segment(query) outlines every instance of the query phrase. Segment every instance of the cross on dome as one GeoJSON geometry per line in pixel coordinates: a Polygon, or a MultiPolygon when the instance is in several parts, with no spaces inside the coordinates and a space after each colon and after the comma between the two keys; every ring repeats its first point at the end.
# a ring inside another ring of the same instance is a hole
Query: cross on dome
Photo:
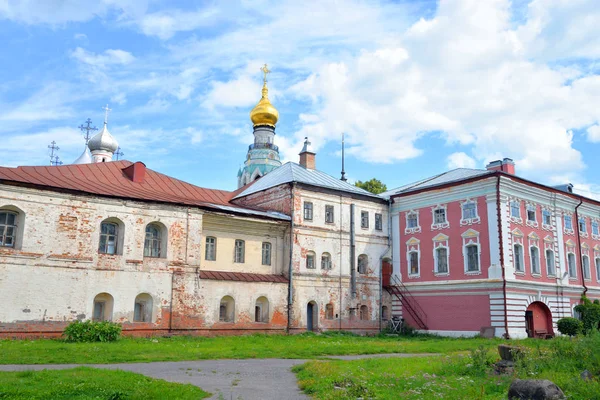
{"type": "Polygon", "coordinates": [[[266,85],[267,81],[267,74],[271,73],[271,72],[268,68],[267,64],[265,63],[263,67],[262,67],[259,69],[263,72],[264,78],[263,76],[263,81],[266,85]]]}
{"type": "Polygon", "coordinates": [[[108,107],[108,104],[106,104],[106,106],[101,108],[104,110],[105,110],[105,118],[104,122],[105,126],[107,124],[108,116],[109,112],[113,110],[108,107]]]}

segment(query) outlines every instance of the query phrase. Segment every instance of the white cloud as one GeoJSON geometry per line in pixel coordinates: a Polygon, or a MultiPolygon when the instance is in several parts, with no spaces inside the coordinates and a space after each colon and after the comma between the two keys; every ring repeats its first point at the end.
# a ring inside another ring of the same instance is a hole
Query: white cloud
{"type": "Polygon", "coordinates": [[[447,166],[449,169],[462,168],[476,168],[476,161],[465,153],[463,152],[456,152],[451,154],[447,158],[447,166]]]}
{"type": "Polygon", "coordinates": [[[596,143],[600,142],[600,125],[596,124],[591,126],[586,130],[587,135],[587,139],[589,142],[596,143]]]}
{"type": "Polygon", "coordinates": [[[74,39],[79,40],[87,40],[88,38],[86,34],[82,33],[77,33],[74,35],[74,39]]]}
{"type": "Polygon", "coordinates": [[[180,31],[190,31],[200,27],[213,25],[217,22],[219,11],[217,8],[210,8],[203,10],[199,10],[192,12],[184,12],[177,10],[163,11],[144,15],[141,19],[136,22],[143,33],[150,36],[156,36],[164,40],[170,39],[176,33],[180,31]]]}
{"type": "Polygon", "coordinates": [[[71,54],[72,57],[86,64],[97,67],[104,67],[110,65],[124,65],[132,63],[136,58],[129,52],[118,49],[106,49],[102,55],[87,51],[81,47],[77,47],[71,54]]]}

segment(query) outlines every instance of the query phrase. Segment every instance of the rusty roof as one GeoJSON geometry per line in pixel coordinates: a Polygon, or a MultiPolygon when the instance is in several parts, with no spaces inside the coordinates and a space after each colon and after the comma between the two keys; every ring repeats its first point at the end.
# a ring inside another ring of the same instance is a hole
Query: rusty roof
{"type": "Polygon", "coordinates": [[[145,175],[142,182],[134,182],[122,171],[135,163],[123,160],[113,162],[57,166],[25,166],[14,168],[0,167],[0,183],[14,183],[33,186],[37,188],[64,191],[72,191],[94,195],[155,202],[170,203],[180,205],[206,207],[229,212],[262,216],[285,220],[290,218],[282,214],[262,211],[246,207],[241,207],[229,202],[236,192],[204,188],[179,180],[144,167],[145,175]]]}
{"type": "Polygon", "coordinates": [[[200,279],[217,280],[248,282],[259,282],[282,283],[288,283],[288,279],[282,275],[268,274],[244,273],[238,272],[212,271],[200,270],[200,279]]]}

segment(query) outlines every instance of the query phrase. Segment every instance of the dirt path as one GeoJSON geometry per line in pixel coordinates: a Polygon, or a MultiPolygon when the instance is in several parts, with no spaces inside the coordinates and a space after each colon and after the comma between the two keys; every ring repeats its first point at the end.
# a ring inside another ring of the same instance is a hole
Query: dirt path
{"type": "MultiPolygon", "coordinates": [[[[179,383],[190,383],[200,387],[205,391],[213,393],[212,399],[237,400],[257,400],[272,399],[283,400],[310,399],[299,390],[295,375],[290,371],[293,366],[304,363],[310,360],[290,359],[249,359],[241,360],[223,359],[196,361],[139,363],[127,364],[99,364],[86,366],[97,368],[125,370],[142,374],[151,377],[179,383]]],[[[77,364],[62,364],[58,365],[0,365],[0,371],[40,370],[45,369],[64,369],[82,366],[77,364]]],[[[395,354],[356,355],[352,356],[330,356],[324,358],[349,360],[366,358],[395,357],[401,358],[431,356],[436,354],[395,354]]]]}

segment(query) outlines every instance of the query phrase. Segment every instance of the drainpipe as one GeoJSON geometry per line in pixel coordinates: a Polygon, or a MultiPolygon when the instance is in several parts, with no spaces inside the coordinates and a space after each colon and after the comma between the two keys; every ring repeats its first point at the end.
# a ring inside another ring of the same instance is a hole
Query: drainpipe
{"type": "Polygon", "coordinates": [[[292,281],[293,273],[293,257],[294,237],[294,233],[295,203],[295,183],[291,183],[291,213],[290,236],[289,261],[289,269],[288,302],[288,319],[287,323],[288,333],[289,333],[291,326],[291,317],[293,301],[293,285],[292,281]]]}
{"type": "Polygon", "coordinates": [[[339,314],[338,312],[339,320],[339,331],[343,330],[342,329],[342,312],[343,308],[342,281],[342,276],[343,254],[343,199],[341,193],[340,195],[339,222],[340,226],[340,230],[339,234],[340,240],[340,253],[339,276],[339,314]]]}
{"type": "Polygon", "coordinates": [[[351,293],[352,299],[355,299],[357,294],[356,291],[356,282],[355,259],[355,250],[356,245],[355,240],[355,205],[353,202],[350,207],[350,261],[351,283],[351,293]]]}
{"type": "Polygon", "coordinates": [[[383,289],[383,283],[382,276],[383,278],[382,267],[382,262],[385,255],[390,251],[391,247],[391,207],[390,205],[392,201],[390,198],[387,205],[388,215],[388,245],[386,249],[380,257],[379,264],[379,330],[381,333],[382,327],[382,311],[383,303],[382,305],[383,289]]]}
{"type": "Polygon", "coordinates": [[[579,221],[578,208],[583,204],[583,198],[579,197],[579,204],[575,208],[576,229],[577,235],[578,253],[579,251],[580,264],[582,284],[584,289],[582,296],[585,296],[588,290],[588,289],[585,283],[585,279],[583,261],[583,256],[581,246],[581,242],[579,225],[579,221]]]}
{"type": "Polygon", "coordinates": [[[500,191],[500,183],[501,175],[497,173],[496,192],[497,220],[498,225],[499,245],[499,252],[501,268],[502,272],[503,288],[503,301],[504,313],[505,333],[504,335],[506,339],[510,339],[510,336],[508,326],[507,303],[507,298],[506,287],[507,285],[504,258],[503,240],[502,225],[501,200],[500,191]]]}
{"type": "Polygon", "coordinates": [[[168,332],[171,333],[172,329],[172,323],[173,315],[172,317],[173,305],[173,296],[174,280],[174,276],[175,272],[173,271],[172,270],[171,281],[171,290],[169,308],[169,328],[168,332]]]}

